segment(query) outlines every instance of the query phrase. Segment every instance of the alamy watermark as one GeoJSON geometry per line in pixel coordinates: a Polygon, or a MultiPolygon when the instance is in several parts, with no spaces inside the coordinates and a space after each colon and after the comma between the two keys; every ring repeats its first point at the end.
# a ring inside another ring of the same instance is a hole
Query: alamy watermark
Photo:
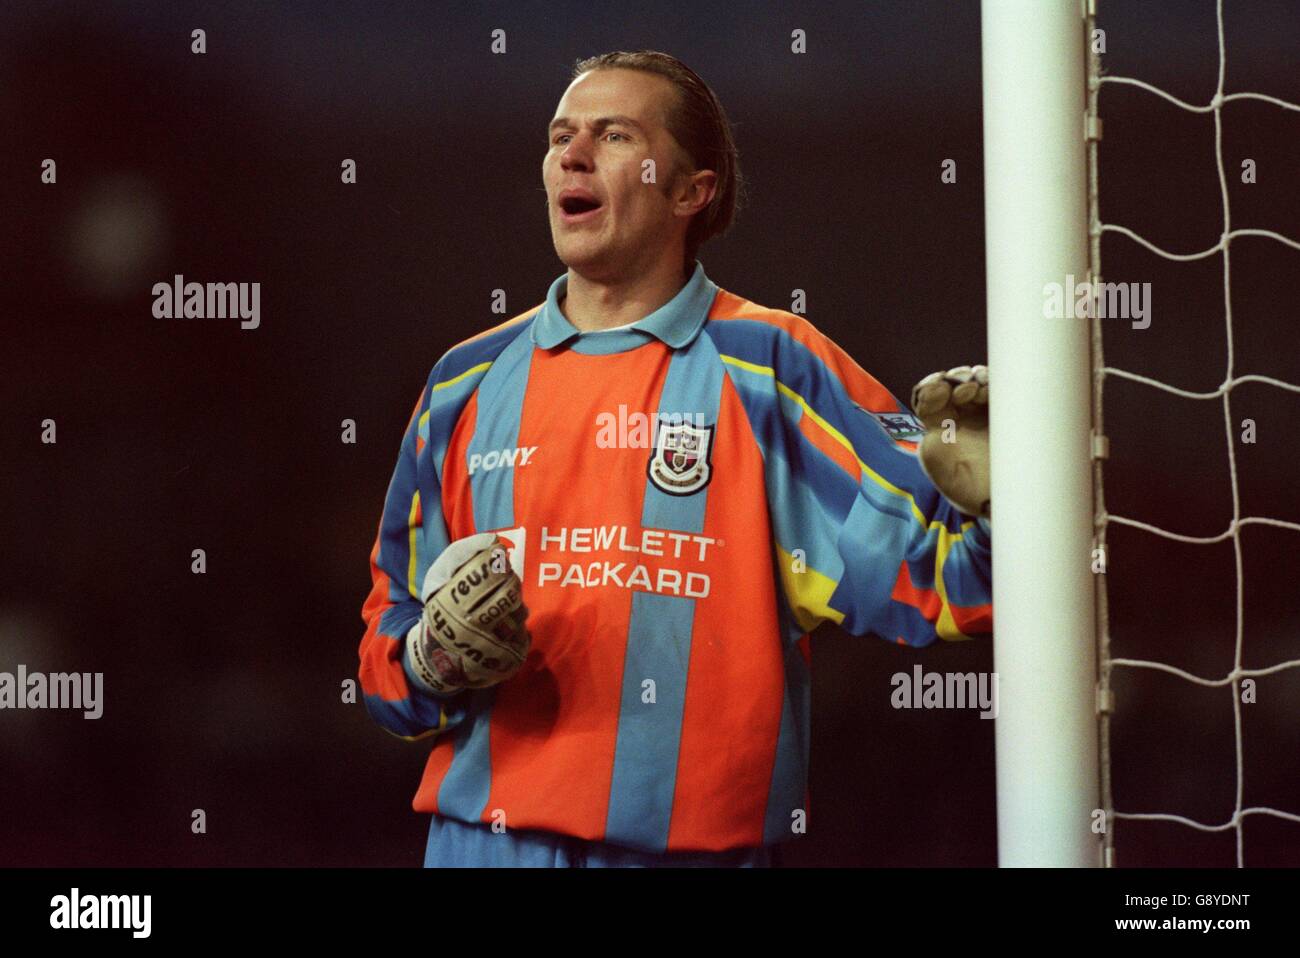
{"type": "Polygon", "coordinates": [[[1043,316],[1050,319],[1071,318],[1092,318],[1095,303],[1098,319],[1121,318],[1134,320],[1131,325],[1135,329],[1147,329],[1151,322],[1151,282],[1129,283],[1092,282],[1086,279],[1077,283],[1074,274],[1066,274],[1064,283],[1046,283],[1043,288],[1043,316]]]}
{"type": "Polygon", "coordinates": [[[654,446],[657,430],[661,433],[665,430],[680,430],[684,427],[691,427],[694,434],[704,434],[709,428],[703,412],[657,412],[652,414],[637,410],[629,411],[628,405],[620,403],[616,411],[603,411],[597,414],[595,421],[596,430],[595,443],[599,449],[650,449],[654,446]]]}
{"type": "Polygon", "coordinates": [[[982,719],[996,718],[998,711],[998,673],[982,673],[923,672],[921,664],[916,664],[911,673],[899,672],[894,674],[890,680],[895,689],[891,696],[891,705],[896,709],[957,709],[980,708],[982,719]]]}
{"type": "Polygon", "coordinates": [[[172,283],[160,282],[154,284],[152,291],[155,298],[152,311],[155,318],[188,318],[209,319],[240,318],[242,329],[256,329],[260,324],[260,282],[218,283],[185,282],[182,274],[176,274],[172,283]]]}
{"type": "Polygon", "coordinates": [[[56,895],[51,900],[50,928],[58,930],[98,929],[131,929],[133,938],[149,938],[151,933],[151,894],[118,895],[83,895],[78,887],[73,887],[68,895],[56,895]]]}
{"type": "Polygon", "coordinates": [[[15,673],[0,672],[0,709],[82,709],[86,719],[100,719],[103,710],[102,697],[103,673],[56,673],[28,672],[25,665],[19,664],[15,673]]]}

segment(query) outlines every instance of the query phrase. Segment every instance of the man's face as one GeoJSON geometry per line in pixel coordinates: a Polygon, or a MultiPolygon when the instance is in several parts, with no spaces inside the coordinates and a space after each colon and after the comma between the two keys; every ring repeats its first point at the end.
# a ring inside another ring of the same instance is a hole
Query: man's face
{"type": "Polygon", "coordinates": [[[562,262],[592,278],[617,278],[655,261],[665,245],[672,244],[698,206],[673,199],[678,163],[685,169],[686,155],[664,125],[676,90],[666,78],[647,72],[623,69],[600,69],[586,73],[571,84],[559,102],[549,130],[549,147],[542,164],[553,243],[562,262]],[[646,159],[654,160],[655,183],[643,182],[643,165],[646,159]]]}

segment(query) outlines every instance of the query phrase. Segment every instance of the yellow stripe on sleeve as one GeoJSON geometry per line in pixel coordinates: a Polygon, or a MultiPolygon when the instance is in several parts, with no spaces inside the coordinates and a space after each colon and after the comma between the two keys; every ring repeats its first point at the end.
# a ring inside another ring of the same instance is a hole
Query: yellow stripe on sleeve
{"type": "Polygon", "coordinates": [[[829,606],[829,601],[837,586],[836,581],[822,573],[805,565],[804,571],[794,572],[795,558],[777,545],[779,566],[784,588],[796,622],[806,632],[812,632],[821,620],[826,619],[840,625],[845,615],[829,606]]]}
{"type": "Polygon", "coordinates": [[[416,582],[418,551],[417,545],[420,526],[417,522],[416,518],[420,511],[420,503],[419,492],[417,489],[412,497],[411,507],[408,516],[408,530],[409,534],[408,549],[408,591],[411,596],[417,599],[421,598],[420,587],[416,582]]]}
{"type": "MultiPolygon", "coordinates": [[[[943,575],[946,560],[953,547],[975,523],[973,519],[962,523],[960,532],[952,533],[940,519],[927,521],[911,493],[893,484],[869,467],[858,455],[849,439],[814,410],[804,397],[776,378],[774,368],[749,362],[731,355],[720,355],[722,362],[749,372],[772,378],[779,393],[789,398],[829,436],[853,455],[864,475],[885,491],[906,501],[912,514],[926,533],[937,530],[938,534],[935,576],[935,589],[941,601],[940,615],[935,625],[937,636],[947,640],[962,640],[971,638],[960,631],[952,614],[943,575]]],[[[791,556],[778,546],[782,565],[781,570],[787,594],[791,599],[796,619],[801,628],[811,630],[817,623],[809,615],[818,615],[840,624],[844,615],[829,607],[829,600],[836,586],[835,581],[814,570],[798,573],[791,572],[791,556]]]]}

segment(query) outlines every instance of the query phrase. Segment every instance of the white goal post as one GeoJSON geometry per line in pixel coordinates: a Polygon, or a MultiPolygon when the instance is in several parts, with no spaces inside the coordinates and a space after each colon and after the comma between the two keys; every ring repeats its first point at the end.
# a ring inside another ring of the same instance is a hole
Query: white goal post
{"type": "Polygon", "coordinates": [[[999,865],[1100,867],[1103,844],[1093,825],[1101,803],[1098,767],[1092,497],[1090,320],[1048,319],[1044,317],[1044,286],[1088,279],[1085,13],[1079,0],[982,0],[983,135],[994,580],[994,666],[999,682],[999,712],[995,721],[999,865]]]}

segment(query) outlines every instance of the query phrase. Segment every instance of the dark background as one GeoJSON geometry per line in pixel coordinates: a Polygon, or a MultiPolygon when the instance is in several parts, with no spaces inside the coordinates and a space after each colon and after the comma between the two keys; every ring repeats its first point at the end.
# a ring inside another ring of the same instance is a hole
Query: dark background
{"type": "MultiPolygon", "coordinates": [[[[985,359],[979,12],[977,2],[581,3],[51,3],[0,9],[2,267],[0,669],[104,671],[104,714],[0,711],[0,865],[419,865],[428,821],[409,807],[428,748],[391,739],[339,691],[356,670],[370,549],[401,432],[431,365],[449,345],[503,318],[490,312],[491,290],[505,289],[511,316],[536,304],[559,273],[540,194],[544,131],[575,59],[612,49],[662,48],[684,59],[715,88],[734,122],[750,196],[732,232],[700,253],[712,280],[759,303],[788,309],[793,288],[807,290],[809,317],[901,398],[929,370],[985,359]],[[261,328],[241,331],[237,320],[155,320],[150,287],[177,274],[198,281],[261,282],[261,328]],[[58,185],[39,183],[43,158],[58,161],[58,185]],[[358,184],[340,183],[341,159],[357,160],[358,184]],[[793,28],[808,31],[808,54],[789,52],[793,28]],[[38,441],[44,418],[57,421],[58,445],[38,441]],[[494,28],[507,31],[508,54],[488,52],[494,28]],[[190,573],[192,549],[207,550],[207,575],[190,573]],[[207,30],[207,54],[189,52],[193,28],[207,30]],[[358,422],[358,443],[340,443],[341,420],[358,422]],[[192,809],[207,811],[207,834],[190,833],[192,809]],[[957,160],[957,184],[939,182],[944,158],[957,160]]],[[[911,650],[826,629],[816,635],[811,832],[786,855],[796,865],[993,865],[996,861],[993,725],[974,713],[892,711],[889,678],[897,670],[992,670],[987,640],[911,650]]],[[[1110,511],[1197,536],[1222,532],[1233,515],[1222,402],[1185,400],[1113,378],[1106,390],[1110,511]]],[[[1227,822],[1236,790],[1231,692],[1121,669],[1113,740],[1116,808],[1227,822]]],[[[1103,88],[1102,215],[1180,253],[1211,247],[1222,230],[1211,115],[1191,115],[1134,88],[1103,88]]],[[[1110,587],[1114,655],[1158,659],[1216,679],[1233,667],[1235,582],[1232,544],[1186,546],[1112,526],[1110,587]]],[[[1106,324],[1106,362],[1198,391],[1213,391],[1227,375],[1221,258],[1173,265],[1110,233],[1102,244],[1106,280],[1154,283],[1152,327],[1106,324]]],[[[1200,105],[1213,94],[1217,55],[1212,1],[1101,2],[1108,73],[1136,75],[1200,105]]],[[[1300,234],[1296,162],[1300,114],[1259,103],[1228,103],[1222,115],[1233,224],[1300,234]],[[1240,184],[1242,158],[1259,162],[1259,183],[1240,184]]],[[[1300,382],[1295,285],[1300,253],[1262,238],[1232,245],[1235,369],[1300,382]]],[[[1233,392],[1231,421],[1254,418],[1259,442],[1235,445],[1243,514],[1300,520],[1295,461],[1300,395],[1253,383],[1233,392]]],[[[1243,667],[1299,658],[1296,533],[1246,526],[1243,667]]],[[[1244,706],[1244,804],[1300,812],[1300,670],[1259,679],[1259,704],[1244,706]]],[[[1300,12],[1292,2],[1227,2],[1228,86],[1300,101],[1300,12]]],[[[1119,822],[1119,864],[1235,865],[1235,833],[1119,822]]],[[[1300,825],[1257,815],[1244,824],[1247,865],[1300,864],[1300,825]]]]}

